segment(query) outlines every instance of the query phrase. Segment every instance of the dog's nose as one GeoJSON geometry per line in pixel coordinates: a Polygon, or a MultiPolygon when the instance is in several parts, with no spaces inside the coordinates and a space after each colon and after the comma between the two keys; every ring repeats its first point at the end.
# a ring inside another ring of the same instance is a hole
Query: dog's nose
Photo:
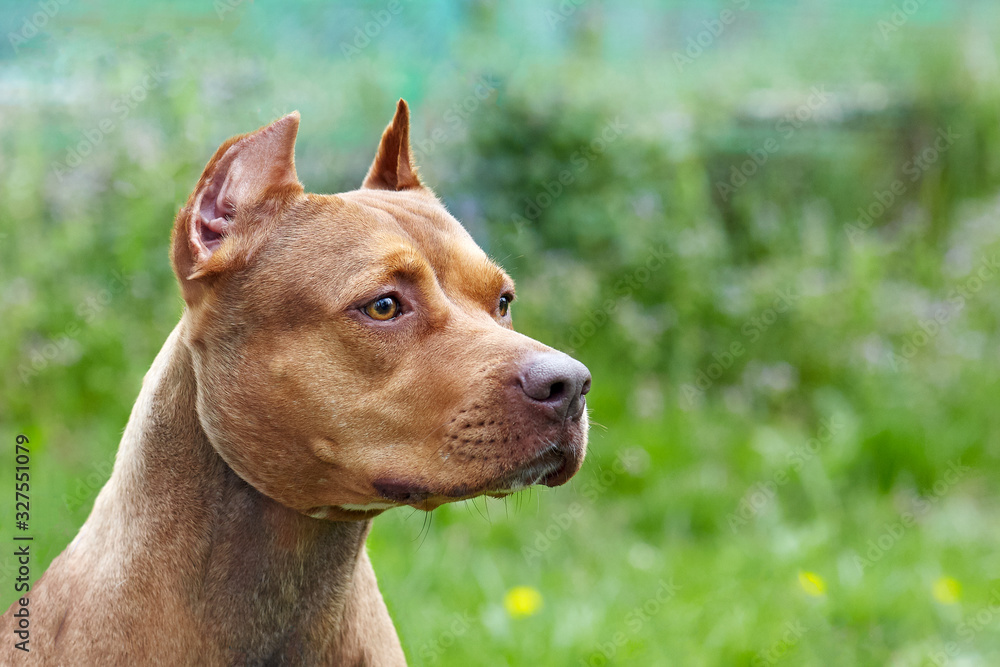
{"type": "Polygon", "coordinates": [[[526,396],[552,417],[560,421],[568,417],[577,418],[582,411],[585,403],[583,396],[589,392],[591,384],[591,374],[584,364],[560,352],[553,351],[536,354],[523,365],[518,381],[526,396]]]}

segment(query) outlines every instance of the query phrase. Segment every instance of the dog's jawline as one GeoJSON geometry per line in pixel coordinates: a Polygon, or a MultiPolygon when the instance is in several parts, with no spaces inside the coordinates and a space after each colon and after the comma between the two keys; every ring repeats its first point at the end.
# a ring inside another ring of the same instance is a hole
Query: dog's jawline
{"type": "MultiPolygon", "coordinates": [[[[343,504],[335,507],[343,510],[352,511],[365,512],[383,510],[389,509],[398,506],[394,503],[388,502],[374,502],[363,505],[359,504],[343,504]]],[[[313,518],[323,518],[325,515],[325,508],[321,508],[313,518]]]]}

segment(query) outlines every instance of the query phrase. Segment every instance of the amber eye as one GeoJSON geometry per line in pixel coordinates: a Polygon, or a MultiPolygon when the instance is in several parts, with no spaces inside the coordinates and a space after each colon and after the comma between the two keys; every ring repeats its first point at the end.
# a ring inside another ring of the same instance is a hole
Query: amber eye
{"type": "Polygon", "coordinates": [[[373,319],[380,321],[386,321],[392,319],[398,315],[400,311],[400,304],[396,298],[389,296],[383,296],[367,304],[363,309],[366,314],[373,319]]]}
{"type": "Polygon", "coordinates": [[[498,307],[499,317],[506,317],[509,311],[510,305],[513,299],[513,296],[509,294],[505,294],[500,298],[498,307]]]}

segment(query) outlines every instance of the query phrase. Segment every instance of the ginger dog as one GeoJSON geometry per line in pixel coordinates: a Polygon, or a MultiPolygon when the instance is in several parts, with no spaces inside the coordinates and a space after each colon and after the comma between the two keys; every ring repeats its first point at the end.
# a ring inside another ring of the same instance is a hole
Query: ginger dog
{"type": "Polygon", "coordinates": [[[337,195],[306,194],[295,173],[293,154],[299,116],[295,112],[253,133],[228,140],[216,151],[174,224],[171,259],[186,303],[185,312],[147,374],[122,439],[113,473],[77,536],[27,595],[31,617],[29,653],[13,649],[14,606],[3,616],[2,664],[59,665],[404,665],[405,659],[364,547],[372,518],[388,508],[407,505],[424,510],[484,494],[501,496],[533,484],[561,485],[577,472],[585,456],[588,421],[584,402],[591,378],[584,365],[512,330],[510,310],[515,285],[419,180],[410,156],[408,108],[401,99],[361,189],[337,195]]]}

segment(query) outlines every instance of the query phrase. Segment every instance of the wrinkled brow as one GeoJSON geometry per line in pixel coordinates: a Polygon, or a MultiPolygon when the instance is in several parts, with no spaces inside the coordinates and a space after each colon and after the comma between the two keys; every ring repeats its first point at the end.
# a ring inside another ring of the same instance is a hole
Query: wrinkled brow
{"type": "Polygon", "coordinates": [[[388,282],[394,279],[405,278],[415,281],[435,280],[434,272],[425,258],[409,245],[404,245],[384,254],[373,263],[372,271],[366,275],[367,279],[379,282],[388,282]]]}
{"type": "Polygon", "coordinates": [[[507,273],[494,262],[485,256],[471,260],[459,260],[452,264],[451,269],[440,277],[425,257],[410,245],[403,243],[381,254],[371,262],[369,268],[358,275],[351,290],[356,294],[377,289],[398,280],[407,280],[425,289],[434,284],[447,291],[454,290],[489,308],[493,307],[501,293],[514,291],[514,283],[507,273]]]}
{"type": "Polygon", "coordinates": [[[338,294],[336,301],[349,301],[371,295],[371,293],[401,281],[413,283],[422,289],[427,289],[436,283],[435,274],[428,262],[417,251],[407,244],[399,244],[387,251],[370,259],[354,258],[364,264],[348,274],[350,278],[336,286],[338,294]]]}
{"type": "Polygon", "coordinates": [[[491,307],[503,292],[514,292],[514,283],[507,273],[491,260],[485,257],[480,261],[473,263],[469,270],[463,272],[463,284],[459,287],[476,300],[491,307]]]}

